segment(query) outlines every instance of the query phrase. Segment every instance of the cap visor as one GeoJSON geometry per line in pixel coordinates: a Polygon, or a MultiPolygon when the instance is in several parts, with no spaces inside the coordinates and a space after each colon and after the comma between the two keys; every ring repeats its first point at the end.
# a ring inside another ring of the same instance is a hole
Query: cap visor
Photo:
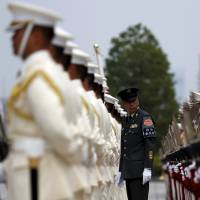
{"type": "Polygon", "coordinates": [[[13,32],[18,30],[24,27],[26,25],[22,24],[18,24],[14,25],[11,25],[6,28],[5,31],[9,32],[13,32]]]}
{"type": "Polygon", "coordinates": [[[138,97],[131,97],[133,98],[124,99],[124,101],[130,102],[134,102],[137,98],[138,97]]]}

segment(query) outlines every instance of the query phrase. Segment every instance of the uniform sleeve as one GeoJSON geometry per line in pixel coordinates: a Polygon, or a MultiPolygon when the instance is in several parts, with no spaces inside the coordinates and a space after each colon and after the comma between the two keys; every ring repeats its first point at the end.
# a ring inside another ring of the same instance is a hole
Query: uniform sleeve
{"type": "Polygon", "coordinates": [[[51,148],[52,148],[63,157],[66,157],[69,150],[69,143],[73,137],[73,134],[76,132],[75,127],[68,123],[67,123],[64,112],[64,107],[60,99],[60,95],[59,95],[53,90],[45,79],[37,77],[30,85],[27,91],[27,100],[29,104],[34,120],[38,125],[41,129],[44,137],[48,142],[51,148]]]}
{"type": "Polygon", "coordinates": [[[142,128],[144,140],[145,150],[144,167],[145,168],[152,168],[153,162],[154,152],[156,140],[156,134],[154,124],[152,118],[151,119],[150,115],[147,115],[143,117],[143,121],[142,128]]]}

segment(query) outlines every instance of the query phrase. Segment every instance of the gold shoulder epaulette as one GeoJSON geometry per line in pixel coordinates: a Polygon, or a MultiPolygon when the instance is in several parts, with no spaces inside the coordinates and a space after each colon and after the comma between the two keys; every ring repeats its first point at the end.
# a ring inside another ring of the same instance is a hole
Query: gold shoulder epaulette
{"type": "Polygon", "coordinates": [[[35,79],[35,78],[40,77],[44,79],[55,93],[56,93],[60,100],[61,104],[65,103],[64,102],[64,98],[59,88],[52,78],[50,78],[48,74],[41,70],[37,70],[39,71],[36,71],[29,77],[23,82],[18,84],[14,87],[11,95],[8,101],[8,106],[9,112],[12,111],[22,118],[27,119],[25,120],[32,121],[33,119],[33,117],[29,114],[20,109],[15,107],[15,103],[22,93],[23,93],[28,89],[31,84],[35,79]]]}

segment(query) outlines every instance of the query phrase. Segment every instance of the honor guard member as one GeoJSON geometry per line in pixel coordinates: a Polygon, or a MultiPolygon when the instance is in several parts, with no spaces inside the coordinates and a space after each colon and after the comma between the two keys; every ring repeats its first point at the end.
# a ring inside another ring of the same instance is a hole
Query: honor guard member
{"type": "Polygon", "coordinates": [[[111,160],[113,156],[111,141],[111,137],[110,139],[112,129],[111,128],[111,121],[108,114],[107,109],[104,103],[103,83],[103,76],[95,73],[94,76],[94,85],[95,91],[97,98],[97,106],[100,111],[100,131],[102,136],[105,141],[104,152],[104,154],[100,159],[102,163],[101,167],[100,165],[100,170],[102,175],[104,178],[105,183],[111,183],[113,180],[113,176],[109,169],[109,160],[111,160]],[[110,128],[109,126],[110,124],[110,128]]]}
{"type": "MultiPolygon", "coordinates": [[[[114,172],[116,176],[118,166],[119,164],[120,146],[120,141],[121,129],[119,128],[119,124],[115,119],[113,114],[114,108],[115,110],[114,104],[118,103],[119,100],[115,98],[108,94],[105,94],[104,96],[105,100],[105,104],[108,110],[112,125],[112,139],[115,144],[115,149],[113,149],[113,151],[115,154],[114,162],[112,166],[112,168],[114,171],[114,172]]],[[[107,196],[108,196],[108,199],[114,199],[125,200],[126,198],[126,193],[125,188],[118,188],[115,183],[112,185],[111,186],[110,191],[107,196]]]]}
{"type": "Polygon", "coordinates": [[[106,141],[102,133],[102,128],[101,123],[103,119],[101,109],[100,109],[98,100],[99,96],[98,95],[95,91],[96,87],[96,83],[95,74],[99,72],[99,67],[96,65],[92,63],[88,63],[87,67],[87,71],[88,73],[83,82],[83,84],[86,90],[87,90],[87,94],[91,101],[92,110],[93,114],[93,131],[91,137],[91,142],[93,139],[93,144],[95,149],[95,153],[97,158],[96,163],[96,174],[98,183],[98,187],[96,188],[95,189],[92,195],[92,199],[98,199],[100,195],[103,191],[102,188],[106,183],[104,174],[102,174],[103,162],[103,158],[105,154],[105,149],[106,141]]]}
{"type": "Polygon", "coordinates": [[[16,200],[47,200],[72,199],[73,195],[69,183],[66,178],[65,164],[68,159],[69,144],[71,144],[75,127],[70,125],[67,121],[64,114],[64,96],[65,88],[62,79],[62,75],[56,64],[49,53],[48,49],[53,36],[53,29],[55,25],[60,20],[60,16],[49,10],[28,4],[22,3],[11,3],[8,7],[13,15],[14,19],[9,28],[13,31],[13,43],[14,53],[24,60],[24,65],[21,73],[13,89],[10,97],[8,101],[8,110],[9,114],[8,133],[11,145],[10,153],[6,165],[8,180],[8,189],[9,199],[16,200]]]}
{"type": "Polygon", "coordinates": [[[98,199],[99,184],[100,185],[101,184],[101,180],[102,180],[99,172],[97,166],[98,152],[100,148],[103,153],[104,147],[102,142],[102,138],[100,138],[100,129],[99,125],[100,117],[100,112],[97,108],[96,103],[97,105],[97,99],[93,90],[94,74],[98,69],[98,67],[96,64],[89,62],[87,65],[87,73],[82,82],[83,86],[86,91],[87,95],[90,100],[91,110],[93,112],[88,113],[91,125],[92,131],[90,135],[89,136],[89,149],[88,147],[89,152],[90,164],[88,166],[88,170],[90,171],[89,176],[89,180],[91,181],[92,185],[92,190],[91,199],[98,199]]]}
{"type": "Polygon", "coordinates": [[[156,135],[153,121],[150,115],[146,112],[140,108],[139,103],[138,92],[138,88],[128,88],[119,92],[118,95],[121,99],[124,107],[128,114],[128,116],[123,118],[122,122],[121,145],[121,154],[119,168],[119,173],[117,176],[117,181],[120,185],[125,179],[126,185],[128,200],[148,200],[149,182],[151,178],[152,174],[152,168],[155,140],[156,135]]]}
{"type": "Polygon", "coordinates": [[[112,130],[111,139],[112,137],[113,147],[112,145],[113,150],[115,157],[114,155],[113,165],[115,165],[119,157],[119,144],[117,139],[119,138],[118,135],[118,129],[116,120],[114,119],[112,115],[112,111],[114,107],[115,102],[116,102],[119,100],[115,98],[108,94],[105,94],[104,96],[106,108],[107,108],[111,122],[112,130]]]}
{"type": "Polygon", "coordinates": [[[91,127],[90,114],[94,114],[92,109],[91,106],[90,99],[89,99],[85,89],[83,87],[83,81],[87,73],[87,65],[90,60],[90,58],[88,54],[81,50],[77,48],[70,48],[74,45],[71,41],[69,46],[68,47],[69,43],[66,44],[66,46],[65,51],[66,55],[71,56],[70,63],[65,69],[68,73],[72,83],[73,87],[77,94],[76,98],[80,100],[83,112],[82,119],[79,124],[80,129],[83,129],[83,127],[89,127],[83,131],[85,132],[80,133],[82,134],[83,142],[83,147],[82,152],[80,152],[82,156],[82,168],[80,165],[77,169],[79,173],[80,174],[79,179],[80,180],[76,185],[82,193],[77,194],[77,199],[88,199],[88,196],[91,191],[91,182],[89,182],[89,177],[88,166],[86,166],[90,163],[89,152],[90,140],[90,136],[92,131],[91,127]]]}

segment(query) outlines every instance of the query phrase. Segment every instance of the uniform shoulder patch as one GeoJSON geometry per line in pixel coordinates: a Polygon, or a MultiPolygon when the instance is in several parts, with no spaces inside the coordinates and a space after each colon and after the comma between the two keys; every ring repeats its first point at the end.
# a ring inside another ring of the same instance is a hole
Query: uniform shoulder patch
{"type": "Polygon", "coordinates": [[[147,119],[145,119],[143,123],[144,123],[145,126],[152,126],[153,125],[153,121],[149,118],[147,119]]]}
{"type": "Polygon", "coordinates": [[[150,116],[145,116],[143,119],[143,126],[142,124],[143,134],[144,138],[155,137],[157,137],[154,135],[156,135],[153,121],[150,116]]]}

